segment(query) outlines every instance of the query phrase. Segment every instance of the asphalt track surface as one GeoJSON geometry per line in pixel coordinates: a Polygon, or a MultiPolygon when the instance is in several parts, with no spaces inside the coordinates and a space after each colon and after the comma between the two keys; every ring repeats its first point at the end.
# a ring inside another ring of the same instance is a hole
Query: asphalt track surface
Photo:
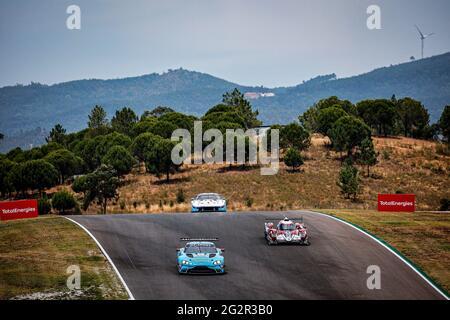
{"type": "Polygon", "coordinates": [[[70,217],[90,231],[105,249],[119,271],[135,299],[314,299],[444,299],[437,291],[401,260],[374,240],[342,222],[311,212],[296,212],[284,213],[254,212],[250,213],[152,214],[132,214],[97,216],[74,216],[70,217]],[[176,267],[176,249],[183,246],[180,237],[218,237],[217,246],[225,249],[225,262],[227,273],[223,275],[178,275],[176,267]],[[285,217],[295,218],[303,217],[311,237],[311,246],[268,246],[263,237],[265,217],[285,217]],[[369,265],[378,265],[381,271],[381,290],[368,290],[366,283],[368,278],[367,269],[369,265]]]}

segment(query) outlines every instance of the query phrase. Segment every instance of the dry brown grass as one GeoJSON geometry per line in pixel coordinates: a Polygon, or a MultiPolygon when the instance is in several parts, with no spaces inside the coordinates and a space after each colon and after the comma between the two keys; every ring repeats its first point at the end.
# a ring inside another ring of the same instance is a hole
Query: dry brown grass
{"type": "Polygon", "coordinates": [[[434,280],[449,292],[450,290],[450,213],[423,212],[411,213],[380,212],[368,210],[321,210],[321,211],[353,223],[367,230],[371,233],[381,238],[394,247],[423,270],[434,280]]]}
{"type": "MultiPolygon", "coordinates": [[[[328,139],[314,134],[311,147],[304,154],[306,160],[300,172],[291,173],[281,164],[279,174],[272,176],[261,176],[259,168],[251,168],[244,170],[236,168],[228,171],[226,166],[218,165],[185,166],[180,172],[171,177],[171,183],[166,183],[149,174],[130,175],[126,178],[125,185],[119,189],[120,200],[108,207],[108,212],[134,212],[189,211],[189,199],[200,192],[217,192],[229,198],[229,210],[276,210],[310,208],[346,208],[375,209],[378,193],[394,193],[398,191],[405,193],[414,193],[417,197],[417,209],[422,210],[438,210],[440,198],[450,198],[450,157],[436,154],[436,143],[406,138],[374,138],[374,144],[379,154],[379,163],[371,169],[372,177],[365,177],[365,168],[362,168],[362,189],[356,202],[344,199],[336,183],[340,167],[339,155],[326,149],[328,139]],[[180,204],[176,202],[177,189],[184,189],[186,201],[180,204]],[[248,207],[250,201],[252,206],[248,207]]],[[[99,210],[93,205],[87,212],[94,213],[99,210]]]]}
{"type": "Polygon", "coordinates": [[[78,265],[81,270],[81,293],[77,298],[88,299],[127,299],[126,294],[107,261],[94,242],[81,228],[61,217],[48,216],[34,219],[0,222],[0,299],[9,299],[20,295],[39,294],[68,294],[66,269],[72,265],[78,265]]]}

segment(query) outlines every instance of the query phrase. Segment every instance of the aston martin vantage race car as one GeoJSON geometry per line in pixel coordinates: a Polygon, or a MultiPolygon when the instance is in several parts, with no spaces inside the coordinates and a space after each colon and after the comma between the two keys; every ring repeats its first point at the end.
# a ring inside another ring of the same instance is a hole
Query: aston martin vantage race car
{"type": "MultiPolygon", "coordinates": [[[[276,226],[273,222],[266,222],[265,224],[264,235],[266,240],[269,245],[278,244],[297,244],[310,245],[309,237],[305,226],[302,219],[298,222],[294,222],[296,221],[286,217],[282,220],[280,220],[276,226]]],[[[267,220],[273,220],[272,218],[267,220]]]]}
{"type": "Polygon", "coordinates": [[[181,241],[188,241],[184,248],[177,249],[177,267],[180,274],[208,273],[217,274],[221,274],[225,273],[224,257],[223,255],[224,249],[218,249],[213,241],[219,239],[196,239],[182,238],[181,241]]]}
{"type": "Polygon", "coordinates": [[[223,197],[216,193],[202,193],[191,199],[191,212],[226,212],[227,210],[226,201],[223,197]]]}

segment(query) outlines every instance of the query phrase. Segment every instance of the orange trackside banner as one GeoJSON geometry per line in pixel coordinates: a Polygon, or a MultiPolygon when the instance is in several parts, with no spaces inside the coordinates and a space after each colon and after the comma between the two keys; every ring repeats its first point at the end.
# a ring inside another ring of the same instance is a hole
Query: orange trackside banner
{"type": "Polygon", "coordinates": [[[26,218],[33,218],[38,216],[38,204],[36,199],[31,200],[26,200],[10,201],[0,202],[0,220],[10,220],[26,218]]]}

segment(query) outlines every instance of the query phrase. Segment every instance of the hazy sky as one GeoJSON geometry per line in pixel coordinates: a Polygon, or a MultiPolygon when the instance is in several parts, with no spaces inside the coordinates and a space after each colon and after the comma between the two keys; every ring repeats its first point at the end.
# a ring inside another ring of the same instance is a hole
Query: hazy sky
{"type": "Polygon", "coordinates": [[[181,67],[211,74],[244,85],[280,86],[297,84],[319,74],[335,73],[340,77],[363,73],[377,67],[408,61],[410,56],[420,57],[420,42],[413,24],[417,24],[426,32],[436,32],[426,43],[426,56],[434,55],[450,51],[450,0],[271,0],[145,0],[0,0],[0,86],[31,82],[53,83],[84,78],[114,78],[139,75],[181,67]],[[381,6],[382,30],[369,30],[366,25],[367,16],[366,9],[371,3],[381,6]],[[81,9],[81,30],[67,30],[66,25],[66,7],[76,3],[81,9]]]}

